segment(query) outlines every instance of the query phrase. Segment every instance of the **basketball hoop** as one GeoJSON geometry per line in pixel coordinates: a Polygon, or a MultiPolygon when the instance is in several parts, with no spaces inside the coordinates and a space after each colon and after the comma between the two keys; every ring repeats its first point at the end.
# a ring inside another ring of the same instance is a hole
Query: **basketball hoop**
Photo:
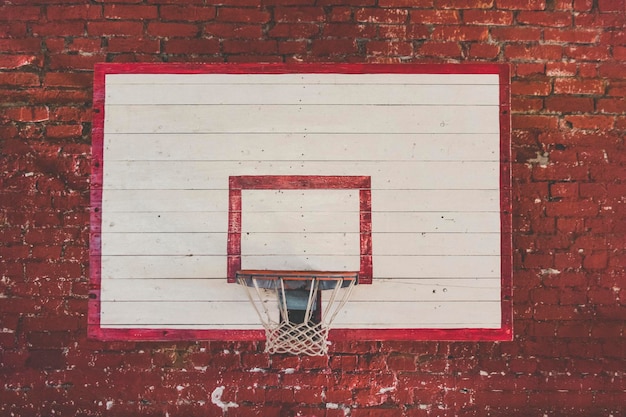
{"type": "Polygon", "coordinates": [[[348,300],[358,277],[358,272],[283,271],[262,270],[242,270],[237,272],[237,282],[245,288],[250,301],[264,326],[267,340],[265,351],[272,354],[279,353],[302,354],[312,356],[319,356],[327,354],[328,348],[327,340],[330,327],[336,316],[348,300]],[[322,302],[321,291],[328,295],[322,302]]]}

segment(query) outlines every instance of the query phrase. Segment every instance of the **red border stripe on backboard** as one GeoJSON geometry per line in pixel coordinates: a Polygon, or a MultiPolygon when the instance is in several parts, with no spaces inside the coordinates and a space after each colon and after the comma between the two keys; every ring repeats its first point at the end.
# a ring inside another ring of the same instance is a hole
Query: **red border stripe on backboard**
{"type": "MultiPolygon", "coordinates": [[[[90,295],[88,317],[88,336],[104,340],[264,340],[264,330],[194,330],[172,329],[123,329],[101,328],[100,321],[101,244],[101,220],[103,175],[104,105],[107,74],[207,74],[211,73],[242,74],[325,73],[360,74],[498,74],[500,79],[500,139],[501,231],[501,277],[502,295],[501,308],[501,329],[331,329],[330,339],[375,340],[512,340],[513,335],[512,286],[512,213],[510,160],[511,156],[510,69],[507,64],[488,63],[438,64],[368,64],[302,63],[298,64],[266,63],[239,64],[233,63],[199,64],[189,63],[100,63],[95,65],[92,143],[92,153],[90,239],[90,295]]],[[[361,275],[372,277],[371,256],[361,256],[361,275]]],[[[368,233],[371,248],[371,229],[361,237],[361,246],[368,246],[368,233]]],[[[237,259],[229,256],[228,261],[232,269],[240,268],[237,259]]],[[[236,216],[228,220],[236,223],[242,221],[236,216]]],[[[235,252],[236,246],[228,250],[235,252]]],[[[365,230],[362,222],[361,229],[365,230]]]]}
{"type": "Polygon", "coordinates": [[[236,272],[241,269],[241,250],[242,190],[263,190],[282,189],[286,190],[303,189],[359,189],[360,225],[360,261],[359,284],[371,284],[373,271],[372,263],[371,222],[371,178],[367,176],[312,176],[290,175],[251,175],[249,176],[229,176],[229,224],[227,248],[227,280],[231,283],[236,282],[236,272]]]}

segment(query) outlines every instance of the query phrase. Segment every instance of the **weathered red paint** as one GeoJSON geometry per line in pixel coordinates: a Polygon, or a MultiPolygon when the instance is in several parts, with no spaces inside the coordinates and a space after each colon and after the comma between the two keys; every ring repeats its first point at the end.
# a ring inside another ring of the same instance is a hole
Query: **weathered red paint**
{"type": "Polygon", "coordinates": [[[359,284],[371,284],[373,269],[372,265],[371,222],[371,178],[367,176],[309,176],[287,175],[261,175],[259,176],[230,176],[229,181],[229,225],[227,251],[228,261],[227,278],[230,283],[236,282],[236,274],[241,268],[241,222],[242,218],[241,191],[246,189],[253,190],[260,190],[283,189],[287,190],[300,189],[304,190],[311,189],[359,189],[360,223],[360,261],[359,284]]]}
{"type": "MultiPolygon", "coordinates": [[[[132,73],[194,74],[201,73],[228,73],[235,74],[258,73],[268,74],[291,73],[344,73],[348,74],[375,73],[498,74],[500,81],[500,162],[501,249],[501,328],[496,331],[489,329],[414,329],[341,331],[333,333],[331,337],[348,338],[362,340],[427,340],[432,337],[443,340],[510,340],[512,336],[512,201],[511,196],[510,79],[509,66],[501,64],[414,64],[410,65],[360,64],[283,64],[279,63],[263,64],[134,64],[101,64],[96,66],[94,106],[98,115],[94,123],[100,123],[94,133],[94,154],[96,162],[102,158],[105,74],[132,73]]],[[[242,213],[241,190],[248,189],[359,189],[360,213],[360,261],[359,284],[371,284],[373,276],[371,209],[371,181],[370,177],[346,176],[265,176],[232,176],[229,181],[229,203],[227,253],[227,279],[231,284],[236,281],[236,272],[241,269],[241,229],[242,213]]],[[[231,337],[238,331],[186,331],[170,330],[159,334],[165,340],[180,340],[184,335],[196,334],[198,339],[219,339],[225,336],[231,337]]],[[[91,294],[90,313],[93,317],[99,309],[99,278],[92,269],[91,285],[96,288],[91,294]]],[[[94,165],[95,174],[92,180],[97,194],[102,172],[94,165]]],[[[141,339],[142,330],[134,329],[126,332],[127,337],[141,339]]],[[[113,334],[108,330],[94,328],[89,333],[100,338],[103,333],[113,334]]],[[[99,229],[99,219],[97,215],[92,215],[92,232],[99,229]]],[[[101,192],[92,199],[96,205],[101,203],[101,192]]],[[[119,335],[124,334],[124,330],[117,330],[114,334],[119,335]]],[[[92,317],[93,327],[99,323],[92,317]]],[[[151,338],[160,333],[149,332],[151,338]]],[[[95,246],[100,242],[93,236],[95,246]]]]}

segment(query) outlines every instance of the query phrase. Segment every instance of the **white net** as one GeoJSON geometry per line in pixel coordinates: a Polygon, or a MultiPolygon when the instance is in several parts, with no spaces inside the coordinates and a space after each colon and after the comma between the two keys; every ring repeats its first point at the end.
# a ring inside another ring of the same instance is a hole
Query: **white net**
{"type": "Polygon", "coordinates": [[[285,353],[299,355],[320,356],[328,353],[328,334],[332,323],[349,298],[352,290],[357,281],[358,273],[354,272],[281,271],[243,271],[237,273],[237,282],[243,286],[265,329],[266,337],[266,353],[285,353]],[[321,290],[325,295],[322,299],[321,290]]]}

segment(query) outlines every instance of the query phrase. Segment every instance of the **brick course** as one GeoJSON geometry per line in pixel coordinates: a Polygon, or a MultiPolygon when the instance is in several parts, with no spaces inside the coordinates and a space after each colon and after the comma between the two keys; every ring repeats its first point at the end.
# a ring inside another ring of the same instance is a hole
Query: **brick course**
{"type": "Polygon", "coordinates": [[[626,399],[625,351],[626,184],[625,132],[626,16],[624,0],[575,1],[454,0],[289,0],[122,0],[85,2],[81,0],[16,0],[0,5],[0,376],[0,415],[137,416],[369,416],[624,416],[626,399]],[[105,62],[321,62],[506,62],[512,66],[513,113],[514,279],[515,338],[513,342],[335,342],[328,358],[304,358],[265,354],[256,342],[101,342],[87,339],[89,178],[90,164],[92,73],[94,63],[105,62]],[[217,402],[211,395],[225,387],[217,402]]]}

